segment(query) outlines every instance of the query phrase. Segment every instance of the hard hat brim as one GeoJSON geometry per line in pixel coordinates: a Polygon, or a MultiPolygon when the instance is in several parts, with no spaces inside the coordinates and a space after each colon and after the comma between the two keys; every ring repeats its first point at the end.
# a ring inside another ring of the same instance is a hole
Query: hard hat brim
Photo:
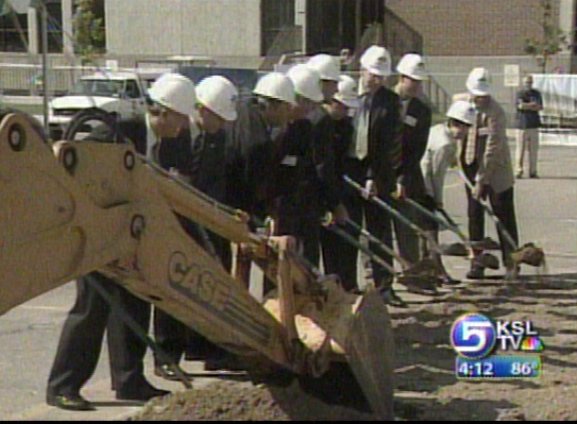
{"type": "Polygon", "coordinates": [[[355,109],[360,107],[360,103],[358,99],[354,98],[355,99],[350,99],[344,98],[341,96],[337,95],[336,95],[332,98],[336,101],[344,105],[349,108],[355,109]]]}
{"type": "Polygon", "coordinates": [[[385,70],[370,66],[364,66],[362,67],[370,73],[374,75],[382,77],[386,77],[390,75],[390,73],[385,70]]]}
{"type": "Polygon", "coordinates": [[[486,85],[481,85],[477,87],[467,86],[469,93],[475,96],[489,96],[491,93],[489,85],[488,84],[486,85]]]}

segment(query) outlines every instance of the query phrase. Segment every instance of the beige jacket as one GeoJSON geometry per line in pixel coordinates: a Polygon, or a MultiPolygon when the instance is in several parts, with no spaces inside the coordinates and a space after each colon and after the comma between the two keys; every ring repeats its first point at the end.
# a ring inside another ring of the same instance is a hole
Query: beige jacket
{"type": "MultiPolygon", "coordinates": [[[[511,188],[515,182],[510,152],[507,139],[506,130],[506,116],[502,107],[491,97],[490,101],[487,107],[481,110],[477,110],[479,124],[476,129],[474,136],[476,146],[475,153],[479,163],[479,167],[475,180],[480,183],[489,185],[496,193],[500,193],[511,188]]],[[[467,93],[454,96],[454,100],[470,100],[470,95],[467,93]]],[[[472,132],[469,132],[469,139],[473,136],[472,132]]]]}

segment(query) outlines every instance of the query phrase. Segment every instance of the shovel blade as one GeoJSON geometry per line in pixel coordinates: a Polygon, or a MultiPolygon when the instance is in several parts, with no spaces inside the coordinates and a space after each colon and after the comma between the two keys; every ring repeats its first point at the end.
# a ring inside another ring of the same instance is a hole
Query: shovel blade
{"type": "Polygon", "coordinates": [[[376,417],[380,420],[392,420],[394,416],[393,406],[394,390],[393,378],[394,362],[394,340],[390,318],[387,308],[376,291],[372,290],[364,295],[359,304],[351,325],[346,347],[347,361],[376,417]]]}

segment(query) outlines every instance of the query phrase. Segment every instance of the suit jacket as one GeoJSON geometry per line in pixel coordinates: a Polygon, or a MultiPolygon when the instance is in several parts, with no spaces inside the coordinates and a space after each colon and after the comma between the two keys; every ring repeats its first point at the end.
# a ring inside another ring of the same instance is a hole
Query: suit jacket
{"type": "Polygon", "coordinates": [[[426,150],[432,118],[432,113],[429,107],[423,103],[423,101],[417,98],[411,98],[409,102],[405,116],[403,120],[401,136],[402,150],[401,163],[397,173],[397,182],[405,187],[406,193],[409,198],[420,199],[426,194],[424,180],[421,169],[420,164],[426,150]]]}
{"type": "MultiPolygon", "coordinates": [[[[502,107],[491,97],[487,107],[477,111],[478,126],[473,126],[467,137],[466,143],[475,142],[475,162],[477,166],[475,182],[488,185],[498,194],[512,187],[515,182],[511,158],[506,132],[507,123],[505,113],[502,107]]],[[[470,95],[466,94],[455,95],[454,99],[461,100],[470,100],[470,95]]],[[[464,154],[462,143],[460,146],[461,152],[459,156],[461,163],[464,154]]]]}
{"type": "Polygon", "coordinates": [[[396,170],[400,167],[401,145],[399,134],[402,129],[400,115],[400,102],[398,94],[382,86],[374,95],[372,100],[369,118],[368,145],[368,164],[367,179],[374,179],[379,193],[386,195],[394,191],[396,187],[396,170]]]}

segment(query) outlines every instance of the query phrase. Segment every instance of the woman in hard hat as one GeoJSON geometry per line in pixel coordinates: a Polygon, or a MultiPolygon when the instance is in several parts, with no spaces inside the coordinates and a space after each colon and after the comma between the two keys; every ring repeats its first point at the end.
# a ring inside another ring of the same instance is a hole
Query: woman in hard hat
{"type": "MultiPolygon", "coordinates": [[[[429,205],[432,210],[444,208],[443,195],[445,178],[448,168],[457,164],[457,157],[458,143],[465,139],[475,119],[475,110],[468,101],[455,101],[446,112],[447,121],[436,125],[431,128],[425,153],[420,165],[423,174],[426,191],[429,201],[433,204],[429,205]]],[[[436,261],[440,269],[444,271],[440,283],[451,285],[460,282],[451,278],[446,271],[442,263],[442,259],[439,253],[424,246],[424,256],[430,256],[436,261]]],[[[438,240],[438,225],[433,222],[428,222],[435,240],[438,240]]]]}
{"type": "MultiPolygon", "coordinates": [[[[337,92],[332,96],[331,101],[323,105],[326,114],[333,122],[332,138],[330,144],[334,152],[335,160],[335,179],[339,184],[339,190],[342,194],[342,200],[347,212],[350,201],[344,194],[344,186],[343,182],[345,157],[349,149],[353,138],[354,128],[351,116],[359,105],[357,82],[348,75],[340,75],[337,87],[337,92]]],[[[329,230],[322,228],[321,233],[321,241],[324,269],[326,274],[338,274],[345,290],[352,291],[358,289],[356,266],[356,259],[357,249],[344,241],[329,230]],[[351,260],[354,256],[355,260],[351,260]]],[[[355,217],[359,223],[363,217],[355,217]]]]}
{"type": "MultiPolygon", "coordinates": [[[[53,365],[49,376],[46,397],[48,404],[62,409],[75,410],[91,410],[95,407],[80,395],[80,390],[93,374],[97,366],[105,330],[107,330],[112,383],[117,399],[143,401],[170,393],[152,386],[143,375],[143,360],[147,345],[120,319],[109,319],[113,309],[97,291],[105,290],[109,297],[115,299],[122,314],[129,315],[146,334],[150,320],[150,305],[133,295],[111,279],[97,272],[93,272],[77,280],[77,298],[64,324],[53,365]]],[[[188,78],[175,74],[165,74],[156,81],[149,91],[150,103],[144,120],[118,122],[114,131],[106,126],[98,127],[88,136],[87,140],[106,142],[119,139],[126,142],[133,142],[140,153],[153,156],[161,139],[174,137],[189,124],[190,117],[193,113],[196,97],[194,85],[188,78]]]]}

